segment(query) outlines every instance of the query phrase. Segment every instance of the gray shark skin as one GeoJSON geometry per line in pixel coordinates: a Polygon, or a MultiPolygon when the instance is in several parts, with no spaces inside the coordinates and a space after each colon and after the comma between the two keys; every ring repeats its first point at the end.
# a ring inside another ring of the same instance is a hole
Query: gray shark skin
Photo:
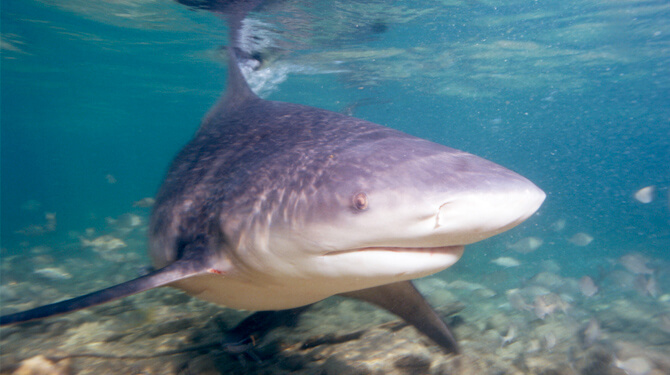
{"type": "MultiPolygon", "coordinates": [[[[416,327],[448,352],[458,352],[458,346],[451,332],[412,284],[410,280],[439,272],[457,262],[465,246],[512,228],[531,216],[541,205],[546,195],[527,179],[490,161],[373,123],[313,107],[260,99],[250,90],[239,69],[234,46],[241,20],[253,4],[239,1],[218,10],[227,14],[231,31],[228,90],[222,99],[210,110],[192,140],[177,154],[157,195],[149,230],[149,250],[156,272],[98,292],[19,313],[0,317],[0,324],[5,325],[52,316],[103,303],[166,284],[183,290],[193,296],[232,308],[260,311],[290,309],[307,305],[337,294],[366,301],[391,311],[416,327]]],[[[206,8],[200,0],[200,7],[216,11],[216,3],[206,8]]]]}

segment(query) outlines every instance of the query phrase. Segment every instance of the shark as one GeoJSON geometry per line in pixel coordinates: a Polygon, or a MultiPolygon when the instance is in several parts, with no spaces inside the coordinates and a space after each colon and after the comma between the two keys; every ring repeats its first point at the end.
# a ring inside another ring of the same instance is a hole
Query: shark
{"type": "Polygon", "coordinates": [[[155,270],[144,276],[89,294],[0,317],[1,326],[45,318],[89,307],[158,287],[169,286],[185,291],[189,295],[231,308],[262,312],[298,309],[337,294],[378,305],[405,320],[448,352],[459,353],[458,343],[446,324],[415,287],[411,281],[443,270],[458,262],[466,245],[494,236],[523,222],[539,209],[546,194],[529,180],[508,169],[477,156],[357,118],[304,105],[262,99],[252,92],[238,64],[240,52],[235,48],[243,19],[257,2],[181,0],[184,4],[215,11],[227,18],[229,30],[227,90],[204,118],[191,141],[175,156],[155,200],[148,232],[149,253],[155,270]]]}

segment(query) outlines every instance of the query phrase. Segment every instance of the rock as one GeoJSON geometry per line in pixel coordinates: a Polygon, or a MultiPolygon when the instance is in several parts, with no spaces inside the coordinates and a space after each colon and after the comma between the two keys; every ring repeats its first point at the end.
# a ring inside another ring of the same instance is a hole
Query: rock
{"type": "Polygon", "coordinates": [[[501,335],[505,335],[506,332],[508,332],[509,328],[512,324],[511,320],[507,314],[500,313],[496,313],[489,318],[487,323],[487,327],[494,329],[501,335]]]}
{"type": "Polygon", "coordinates": [[[552,273],[557,274],[560,272],[561,268],[559,264],[554,260],[543,260],[540,264],[540,270],[552,273]]]}
{"type": "Polygon", "coordinates": [[[587,352],[583,361],[584,362],[577,365],[582,368],[578,373],[585,375],[600,375],[609,374],[612,367],[613,356],[605,349],[598,347],[587,352]]]}
{"type": "Polygon", "coordinates": [[[72,327],[72,323],[66,319],[59,319],[51,321],[44,323],[48,326],[46,327],[46,331],[49,337],[58,337],[63,335],[66,331],[72,327]]]}
{"type": "Polygon", "coordinates": [[[185,372],[190,374],[209,375],[217,375],[221,373],[217,368],[211,356],[203,355],[205,356],[199,356],[195,358],[188,361],[185,365],[185,372]]]}
{"type": "Polygon", "coordinates": [[[4,285],[0,286],[0,300],[2,300],[5,304],[8,302],[15,301],[19,299],[20,299],[19,293],[13,287],[9,285],[4,285]]]}
{"type": "Polygon", "coordinates": [[[368,375],[373,373],[365,364],[361,363],[349,363],[336,357],[337,356],[332,356],[326,360],[322,368],[326,375],[368,375]]]}
{"type": "Polygon", "coordinates": [[[537,356],[535,357],[531,357],[526,359],[526,364],[528,368],[528,373],[536,374],[541,375],[561,375],[565,373],[556,368],[557,364],[555,363],[553,358],[548,358],[545,356],[537,356]]]}
{"type": "Polygon", "coordinates": [[[614,366],[623,370],[629,375],[649,375],[653,369],[650,363],[650,361],[643,357],[633,357],[626,360],[614,359],[614,366]]]}
{"type": "Polygon", "coordinates": [[[474,295],[475,295],[480,298],[484,298],[486,299],[491,298],[496,296],[496,292],[492,290],[487,288],[482,288],[484,289],[479,289],[474,291],[474,295]]]}
{"type": "Polygon", "coordinates": [[[395,367],[402,370],[407,373],[414,374],[426,373],[430,367],[431,363],[431,358],[426,355],[408,354],[398,358],[394,363],[395,367]]]}
{"type": "Polygon", "coordinates": [[[177,291],[169,291],[172,293],[167,293],[161,296],[161,301],[168,305],[180,305],[185,304],[193,298],[184,293],[177,291]]]}
{"type": "Polygon", "coordinates": [[[39,355],[22,361],[17,369],[11,375],[66,375],[71,373],[69,360],[63,360],[59,362],[55,362],[48,359],[44,355],[39,355]]]}
{"type": "Polygon", "coordinates": [[[280,360],[279,365],[283,368],[290,371],[294,372],[302,369],[306,367],[309,361],[302,355],[294,354],[290,354],[280,360]]]}
{"type": "Polygon", "coordinates": [[[553,290],[560,287],[564,284],[564,280],[558,275],[550,272],[540,272],[531,278],[530,283],[534,285],[545,287],[551,290],[553,290]]]}
{"type": "Polygon", "coordinates": [[[334,333],[329,333],[324,335],[314,336],[309,338],[305,340],[301,346],[302,349],[306,349],[326,344],[335,344],[360,339],[367,330],[360,330],[355,332],[338,335],[334,333]]]}
{"type": "Polygon", "coordinates": [[[165,322],[151,327],[151,329],[146,332],[147,337],[153,338],[161,336],[167,334],[171,334],[184,331],[195,325],[191,320],[192,319],[183,318],[177,320],[165,322]]]}

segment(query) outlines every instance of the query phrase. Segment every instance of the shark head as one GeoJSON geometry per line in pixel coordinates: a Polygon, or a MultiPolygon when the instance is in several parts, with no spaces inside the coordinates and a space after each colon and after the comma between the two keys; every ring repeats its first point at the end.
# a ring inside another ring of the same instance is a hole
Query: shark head
{"type": "Polygon", "coordinates": [[[296,289],[307,285],[322,289],[327,295],[421,277],[440,271],[454,264],[461,256],[465,246],[510,229],[525,220],[539,208],[545,197],[545,193],[528,180],[512,171],[474,155],[385,128],[374,136],[352,137],[338,147],[311,155],[309,163],[294,162],[296,169],[286,173],[282,185],[273,185],[262,194],[248,220],[233,220],[237,225],[224,225],[225,238],[234,239],[227,262],[234,263],[228,268],[282,280],[296,280],[296,289]]]}

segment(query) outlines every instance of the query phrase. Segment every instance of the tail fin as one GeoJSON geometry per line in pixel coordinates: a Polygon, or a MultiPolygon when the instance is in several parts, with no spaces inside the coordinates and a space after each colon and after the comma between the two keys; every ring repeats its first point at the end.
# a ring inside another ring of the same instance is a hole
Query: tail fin
{"type": "Polygon", "coordinates": [[[49,317],[67,313],[105,303],[151,289],[167,285],[173,282],[207,272],[198,267],[194,267],[192,262],[188,260],[180,260],[163,268],[141,277],[101,290],[85,295],[43,306],[17,313],[5,315],[0,317],[0,326],[20,323],[49,317]]]}

